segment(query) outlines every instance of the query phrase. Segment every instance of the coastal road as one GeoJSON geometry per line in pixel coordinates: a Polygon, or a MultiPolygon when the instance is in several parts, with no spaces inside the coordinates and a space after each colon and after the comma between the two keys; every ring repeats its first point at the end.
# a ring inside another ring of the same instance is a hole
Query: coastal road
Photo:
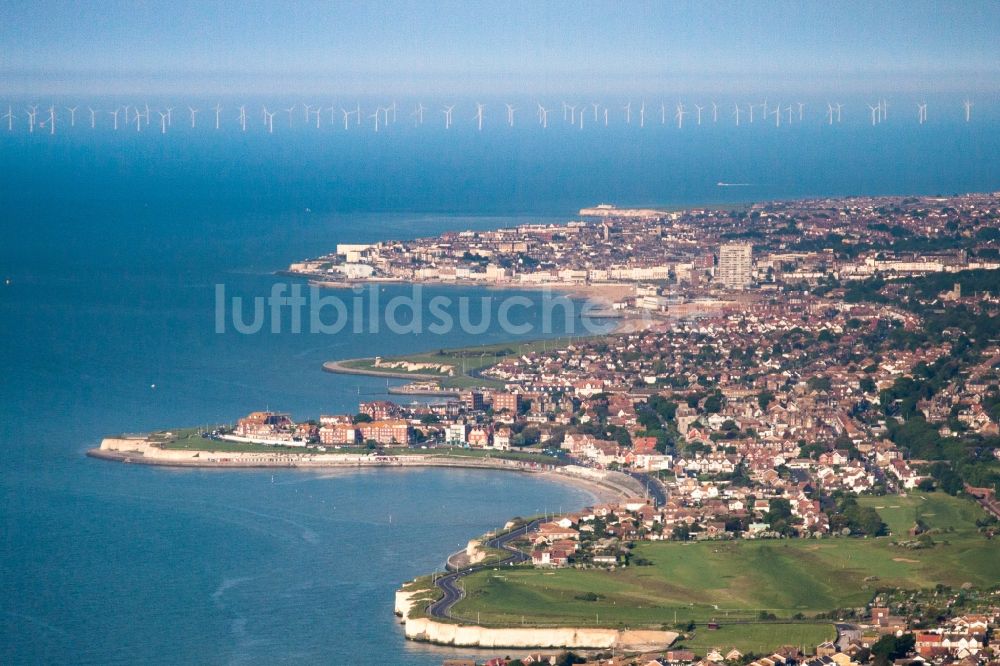
{"type": "Polygon", "coordinates": [[[435,584],[443,593],[443,597],[429,606],[428,611],[431,616],[438,619],[451,619],[450,609],[463,597],[464,593],[458,584],[461,579],[476,572],[503,565],[523,562],[528,560],[529,556],[508,544],[514,540],[522,537],[536,529],[543,519],[536,519],[517,529],[486,541],[483,545],[488,548],[501,549],[509,552],[510,556],[498,561],[485,562],[446,574],[436,580],[435,584]]]}
{"type": "Polygon", "coordinates": [[[641,483],[647,489],[649,497],[653,499],[656,506],[663,506],[667,500],[665,489],[659,481],[653,477],[647,474],[639,472],[630,472],[629,475],[641,483]]]}

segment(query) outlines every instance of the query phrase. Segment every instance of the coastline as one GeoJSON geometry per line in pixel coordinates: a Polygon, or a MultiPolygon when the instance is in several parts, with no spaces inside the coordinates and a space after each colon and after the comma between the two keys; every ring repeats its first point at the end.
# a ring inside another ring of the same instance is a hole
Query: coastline
{"type": "Polygon", "coordinates": [[[185,468],[278,469],[300,468],[305,469],[351,469],[392,467],[481,469],[536,474],[545,479],[574,486],[587,492],[599,503],[603,503],[642,496],[642,490],[634,479],[618,472],[597,472],[571,465],[562,466],[503,458],[481,457],[468,457],[428,454],[385,453],[378,455],[303,453],[278,451],[263,453],[241,453],[198,450],[163,449],[142,438],[105,438],[99,448],[87,449],[86,456],[109,462],[185,468]]]}

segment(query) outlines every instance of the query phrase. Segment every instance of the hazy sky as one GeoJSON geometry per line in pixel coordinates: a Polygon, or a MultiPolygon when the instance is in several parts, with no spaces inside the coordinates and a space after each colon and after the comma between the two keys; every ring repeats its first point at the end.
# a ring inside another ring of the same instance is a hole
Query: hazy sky
{"type": "Polygon", "coordinates": [[[157,2],[4,0],[0,6],[0,88],[10,92],[271,92],[339,90],[357,93],[442,94],[558,93],[564,91],[622,93],[656,90],[795,90],[799,92],[893,90],[928,92],[994,90],[1000,85],[1000,2],[969,0],[949,2],[680,2],[676,3],[520,2],[329,2],[180,0],[157,2]]]}

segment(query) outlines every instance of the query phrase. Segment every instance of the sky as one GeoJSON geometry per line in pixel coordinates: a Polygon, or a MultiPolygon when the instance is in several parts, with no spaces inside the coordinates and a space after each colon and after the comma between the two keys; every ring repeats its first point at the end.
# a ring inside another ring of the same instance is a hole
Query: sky
{"type": "Polygon", "coordinates": [[[0,92],[21,94],[200,93],[259,93],[346,91],[359,94],[483,94],[587,92],[616,94],[655,91],[846,91],[965,92],[994,91],[1000,86],[1000,3],[995,0],[927,1],[612,2],[563,1],[437,2],[420,1],[334,2],[147,0],[116,1],[4,0],[0,5],[0,92]]]}

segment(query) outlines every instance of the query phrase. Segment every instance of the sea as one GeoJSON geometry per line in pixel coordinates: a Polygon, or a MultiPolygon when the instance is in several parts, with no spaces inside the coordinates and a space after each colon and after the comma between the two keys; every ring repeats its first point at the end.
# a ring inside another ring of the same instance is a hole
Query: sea
{"type": "MultiPolygon", "coordinates": [[[[594,500],[586,491],[523,474],[467,470],[394,470],[336,471],[173,469],[103,462],[83,455],[105,435],[231,422],[252,410],[274,409],[304,420],[325,413],[353,413],[360,401],[388,398],[384,379],[323,373],[323,361],[576,334],[574,319],[515,333],[493,319],[481,330],[399,332],[365,325],[328,332],[293,330],[286,313],[273,316],[254,334],[219,325],[219,288],[224,289],[223,320],[239,296],[245,305],[299,281],[276,274],[292,262],[334,250],[335,245],[575,219],[578,208],[605,202],[626,206],[733,206],[769,199],[878,194],[947,194],[1000,189],[1000,118],[996,100],[977,100],[972,122],[964,122],[960,100],[940,100],[920,126],[911,100],[892,101],[886,121],[872,128],[862,99],[847,106],[843,124],[827,125],[824,103],[810,104],[804,123],[735,126],[727,110],[716,123],[659,124],[568,127],[555,111],[543,131],[528,111],[509,129],[496,111],[482,131],[475,130],[471,108],[447,131],[435,106],[422,127],[404,110],[393,126],[343,129],[339,117],[317,129],[281,113],[268,134],[256,116],[245,133],[235,124],[235,100],[224,100],[223,129],[212,130],[210,113],[202,111],[193,130],[179,102],[166,135],[156,125],[114,132],[106,112],[91,130],[85,100],[80,101],[75,125],[29,131],[21,113],[13,131],[0,130],[0,664],[271,663],[439,664],[444,658],[486,653],[408,643],[392,611],[393,593],[404,580],[441,568],[447,555],[513,516],[577,508],[594,500]]],[[[426,286],[418,310],[436,296],[468,301],[479,315],[496,311],[504,294],[466,287],[426,286]]],[[[520,291],[524,321],[536,324],[545,294],[520,291]]],[[[413,296],[411,287],[379,286],[379,297],[413,296]]],[[[123,100],[89,100],[89,105],[112,109],[123,100]]],[[[379,314],[350,310],[353,320],[379,314]]],[[[347,302],[355,293],[333,290],[347,302]]]]}

